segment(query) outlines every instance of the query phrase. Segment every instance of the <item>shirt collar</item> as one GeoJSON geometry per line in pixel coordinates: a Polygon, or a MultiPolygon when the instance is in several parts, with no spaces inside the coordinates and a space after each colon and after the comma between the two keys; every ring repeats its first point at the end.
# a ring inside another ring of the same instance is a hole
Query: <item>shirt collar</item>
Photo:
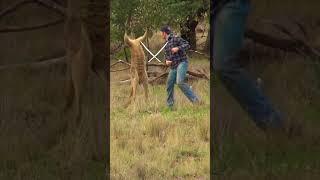
{"type": "Polygon", "coordinates": [[[174,33],[170,33],[167,37],[166,41],[170,40],[174,35],[172,34],[174,33]]]}

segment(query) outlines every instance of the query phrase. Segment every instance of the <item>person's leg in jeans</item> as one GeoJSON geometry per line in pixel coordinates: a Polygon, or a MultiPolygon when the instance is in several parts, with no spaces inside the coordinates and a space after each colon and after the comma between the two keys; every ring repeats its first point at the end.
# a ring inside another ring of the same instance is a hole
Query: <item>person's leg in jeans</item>
{"type": "Polygon", "coordinates": [[[188,62],[182,62],[178,65],[177,70],[177,84],[178,86],[184,94],[190,101],[194,103],[199,101],[198,97],[195,94],[192,90],[190,86],[185,82],[186,75],[188,68],[188,62]]]}
{"type": "Polygon", "coordinates": [[[280,113],[275,110],[267,98],[256,85],[255,81],[251,79],[249,75],[245,70],[241,68],[237,61],[239,51],[240,51],[243,41],[246,21],[250,5],[249,0],[234,0],[229,2],[219,11],[214,20],[213,50],[214,72],[234,98],[238,101],[244,110],[247,111],[258,127],[265,129],[269,127],[274,128],[283,128],[283,122],[280,113]]]}
{"type": "Polygon", "coordinates": [[[170,69],[167,80],[167,106],[169,107],[173,107],[174,101],[174,86],[176,82],[177,72],[177,70],[175,69],[170,69]]]}

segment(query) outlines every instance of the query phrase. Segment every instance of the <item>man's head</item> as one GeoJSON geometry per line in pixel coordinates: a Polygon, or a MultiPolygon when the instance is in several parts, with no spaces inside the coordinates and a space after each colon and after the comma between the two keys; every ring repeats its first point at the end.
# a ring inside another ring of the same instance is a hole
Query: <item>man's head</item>
{"type": "Polygon", "coordinates": [[[171,28],[167,25],[165,26],[164,26],[159,30],[161,30],[163,39],[165,39],[166,40],[168,36],[171,32],[171,28]]]}

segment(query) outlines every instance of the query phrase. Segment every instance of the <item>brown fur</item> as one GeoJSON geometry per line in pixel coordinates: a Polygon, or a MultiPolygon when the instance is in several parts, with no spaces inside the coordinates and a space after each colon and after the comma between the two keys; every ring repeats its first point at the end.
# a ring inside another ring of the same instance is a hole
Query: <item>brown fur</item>
{"type": "Polygon", "coordinates": [[[137,86],[138,84],[142,84],[144,89],[146,101],[148,98],[148,77],[146,69],[146,63],[145,56],[144,52],[140,43],[142,41],[146,38],[147,31],[146,31],[143,36],[140,37],[136,39],[130,39],[125,32],[124,38],[124,42],[130,47],[131,53],[131,65],[130,69],[131,89],[130,98],[128,103],[125,105],[127,106],[134,101],[136,96],[137,86]]]}
{"type": "Polygon", "coordinates": [[[68,14],[65,26],[66,49],[67,65],[67,82],[66,86],[67,94],[67,101],[66,105],[65,110],[67,110],[73,105],[75,109],[75,115],[77,120],[79,120],[81,116],[81,98],[82,92],[89,74],[92,63],[92,53],[91,44],[87,30],[87,29],[78,12],[77,11],[78,8],[73,5],[78,2],[70,0],[68,6],[68,14]]]}

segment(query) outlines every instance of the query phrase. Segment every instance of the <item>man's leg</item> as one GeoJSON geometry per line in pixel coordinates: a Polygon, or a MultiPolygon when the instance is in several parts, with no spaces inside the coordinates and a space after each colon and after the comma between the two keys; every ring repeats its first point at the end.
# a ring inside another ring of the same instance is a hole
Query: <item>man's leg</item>
{"type": "Polygon", "coordinates": [[[247,15],[249,10],[249,0],[234,0],[226,4],[216,16],[214,20],[214,25],[213,58],[214,62],[213,64],[214,72],[232,95],[249,114],[253,119],[257,126],[263,129],[270,127],[277,128],[283,128],[283,123],[279,113],[275,111],[270,102],[256,85],[253,79],[251,79],[246,71],[240,67],[237,61],[239,51],[240,51],[243,41],[247,15]]]}
{"type": "Polygon", "coordinates": [[[167,106],[172,107],[174,103],[174,85],[176,81],[176,77],[177,71],[176,69],[170,69],[167,80],[167,86],[166,84],[167,90],[167,106]]]}
{"type": "Polygon", "coordinates": [[[178,65],[177,70],[177,84],[178,86],[190,101],[194,103],[194,102],[198,102],[199,100],[198,98],[192,90],[190,86],[186,83],[185,84],[185,79],[188,68],[188,63],[186,62],[182,62],[178,65]]]}

